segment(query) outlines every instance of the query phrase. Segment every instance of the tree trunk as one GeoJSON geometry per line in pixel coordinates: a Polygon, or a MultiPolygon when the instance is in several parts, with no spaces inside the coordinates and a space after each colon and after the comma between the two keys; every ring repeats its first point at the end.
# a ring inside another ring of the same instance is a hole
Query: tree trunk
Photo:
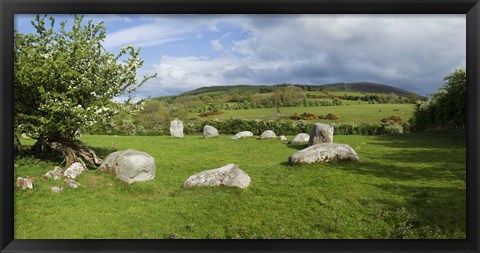
{"type": "Polygon", "coordinates": [[[21,151],[21,143],[17,135],[15,133],[14,138],[14,152],[17,153],[21,151]]]}
{"type": "Polygon", "coordinates": [[[70,167],[73,163],[77,162],[81,163],[85,168],[86,166],[85,161],[92,165],[97,166],[101,164],[102,160],[96,156],[95,152],[91,149],[86,146],[80,141],[76,141],[60,139],[48,140],[42,139],[38,139],[37,143],[34,144],[37,150],[40,149],[40,151],[48,151],[46,150],[62,153],[65,159],[66,164],[65,167],[66,168],[70,167]]]}
{"type": "Polygon", "coordinates": [[[280,107],[278,103],[275,103],[276,115],[278,117],[282,116],[281,115],[280,111],[280,107]]]}

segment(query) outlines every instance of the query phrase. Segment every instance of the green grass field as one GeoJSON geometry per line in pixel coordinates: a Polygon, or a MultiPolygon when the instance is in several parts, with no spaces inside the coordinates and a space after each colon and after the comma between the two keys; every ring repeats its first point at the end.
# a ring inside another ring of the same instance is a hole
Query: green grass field
{"type": "MultiPolygon", "coordinates": [[[[82,185],[77,189],[66,189],[61,193],[50,192],[50,186],[63,185],[63,181],[45,180],[41,176],[61,161],[47,162],[26,156],[16,158],[14,171],[15,177],[35,176],[37,180],[33,190],[15,189],[15,239],[52,238],[328,238],[466,238],[466,184],[466,138],[464,133],[417,133],[405,135],[379,136],[334,136],[334,142],[348,144],[356,150],[361,160],[357,162],[342,162],[291,167],[287,162],[289,156],[306,145],[291,146],[276,140],[241,139],[232,142],[227,135],[205,140],[199,135],[190,135],[182,139],[174,139],[167,136],[84,136],[80,139],[94,149],[101,158],[112,152],[109,147],[114,139],[118,150],[133,149],[149,153],[155,158],[157,171],[154,181],[126,185],[111,175],[99,174],[93,169],[83,173],[77,180],[82,185]],[[221,187],[182,188],[183,181],[194,173],[223,166],[230,163],[238,164],[251,178],[251,185],[245,190],[221,187]]],[[[359,112],[357,117],[365,117],[363,112],[359,112]]],[[[325,107],[329,110],[337,107],[325,107]]]]}
{"type": "MultiPolygon", "coordinates": [[[[333,121],[329,120],[316,120],[314,121],[329,123],[335,122],[342,123],[366,123],[370,124],[379,123],[385,117],[393,115],[397,115],[406,121],[411,117],[414,108],[413,104],[359,104],[353,101],[349,101],[351,105],[346,105],[346,103],[340,106],[299,107],[284,107],[280,108],[281,114],[287,117],[296,113],[301,114],[305,112],[323,115],[330,113],[335,113],[342,117],[338,120],[333,121]],[[397,109],[399,111],[393,111],[397,109]]],[[[220,119],[237,118],[256,119],[275,118],[276,113],[274,108],[261,108],[259,109],[237,110],[225,110],[223,114],[210,116],[202,119],[216,118],[220,119]]],[[[198,113],[190,113],[188,118],[198,118],[198,113]]]]}

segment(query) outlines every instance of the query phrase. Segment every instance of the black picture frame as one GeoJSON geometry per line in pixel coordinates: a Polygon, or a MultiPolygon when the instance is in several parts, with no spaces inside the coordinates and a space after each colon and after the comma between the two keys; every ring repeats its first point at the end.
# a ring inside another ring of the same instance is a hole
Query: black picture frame
{"type": "Polygon", "coordinates": [[[480,82],[479,78],[480,16],[480,0],[254,0],[237,1],[231,0],[123,0],[117,1],[79,0],[49,0],[45,1],[27,0],[2,0],[0,14],[1,51],[0,68],[1,83],[0,87],[1,105],[0,112],[1,116],[0,155],[1,166],[0,181],[1,220],[0,227],[0,248],[1,252],[171,252],[321,252],[370,252],[374,251],[387,252],[479,252],[479,181],[479,118],[480,82]],[[107,14],[120,13],[151,14],[155,13],[176,14],[192,13],[205,14],[301,14],[425,14],[466,14],[467,41],[467,57],[466,61],[468,93],[467,163],[467,240],[461,240],[14,240],[14,228],[13,191],[14,187],[13,168],[13,29],[15,14],[32,14],[41,13],[57,14],[64,13],[107,14]]]}

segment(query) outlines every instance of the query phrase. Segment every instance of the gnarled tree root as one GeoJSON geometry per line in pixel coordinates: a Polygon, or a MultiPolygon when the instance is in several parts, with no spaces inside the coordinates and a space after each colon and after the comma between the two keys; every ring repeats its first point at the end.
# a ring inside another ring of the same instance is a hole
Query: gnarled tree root
{"type": "Polygon", "coordinates": [[[86,166],[85,161],[95,166],[99,166],[102,161],[99,157],[97,157],[94,151],[86,146],[80,141],[62,140],[50,140],[38,139],[37,143],[34,144],[34,147],[42,151],[49,150],[62,153],[65,159],[66,163],[65,168],[67,168],[74,163],[77,162],[81,163],[85,168],[86,166]]]}

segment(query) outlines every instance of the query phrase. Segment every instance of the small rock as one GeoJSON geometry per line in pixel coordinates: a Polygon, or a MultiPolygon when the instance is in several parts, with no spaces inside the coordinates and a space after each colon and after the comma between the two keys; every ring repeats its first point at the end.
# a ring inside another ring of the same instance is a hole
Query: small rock
{"type": "Polygon", "coordinates": [[[73,188],[77,188],[81,185],[79,183],[71,179],[68,179],[68,178],[64,180],[65,183],[68,187],[73,188]]]}
{"type": "Polygon", "coordinates": [[[292,144],[308,142],[310,138],[310,135],[309,135],[305,133],[301,133],[297,134],[289,143],[292,144]]]}
{"type": "Polygon", "coordinates": [[[63,191],[63,187],[59,186],[53,186],[52,188],[51,186],[51,191],[54,192],[59,193],[63,191]]]}
{"type": "Polygon", "coordinates": [[[16,182],[17,186],[21,188],[22,190],[25,189],[33,189],[33,177],[21,178],[23,177],[18,177],[16,182]]]}
{"type": "Polygon", "coordinates": [[[205,139],[206,139],[218,136],[218,130],[214,127],[209,125],[205,125],[203,132],[203,135],[205,139]]]}
{"type": "Polygon", "coordinates": [[[55,166],[53,170],[48,171],[43,177],[46,179],[54,178],[52,179],[57,180],[61,178],[63,174],[63,169],[61,167],[57,166],[55,166]]]}
{"type": "Polygon", "coordinates": [[[276,136],[275,132],[274,132],[271,130],[267,130],[265,131],[260,135],[260,139],[276,138],[276,136]]]}
{"type": "Polygon", "coordinates": [[[184,187],[199,186],[219,186],[238,187],[244,189],[248,187],[250,182],[250,176],[238,167],[240,166],[233,164],[229,164],[220,168],[209,170],[204,171],[191,176],[185,181],[183,185],[184,187]]]}
{"type": "Polygon", "coordinates": [[[288,139],[284,136],[282,135],[279,137],[281,141],[285,141],[288,139]]]}
{"type": "Polygon", "coordinates": [[[315,123],[313,126],[311,131],[308,145],[311,146],[316,144],[325,143],[332,143],[333,141],[334,128],[333,126],[321,123],[315,123]]]}
{"type": "Polygon", "coordinates": [[[244,131],[240,132],[234,135],[231,139],[232,140],[236,140],[240,138],[245,138],[254,136],[253,135],[253,133],[249,131],[244,131]]]}
{"type": "Polygon", "coordinates": [[[64,171],[64,177],[65,177],[69,178],[74,179],[84,171],[86,171],[85,170],[84,166],[80,163],[79,162],[75,162],[68,168],[64,171]]]}

